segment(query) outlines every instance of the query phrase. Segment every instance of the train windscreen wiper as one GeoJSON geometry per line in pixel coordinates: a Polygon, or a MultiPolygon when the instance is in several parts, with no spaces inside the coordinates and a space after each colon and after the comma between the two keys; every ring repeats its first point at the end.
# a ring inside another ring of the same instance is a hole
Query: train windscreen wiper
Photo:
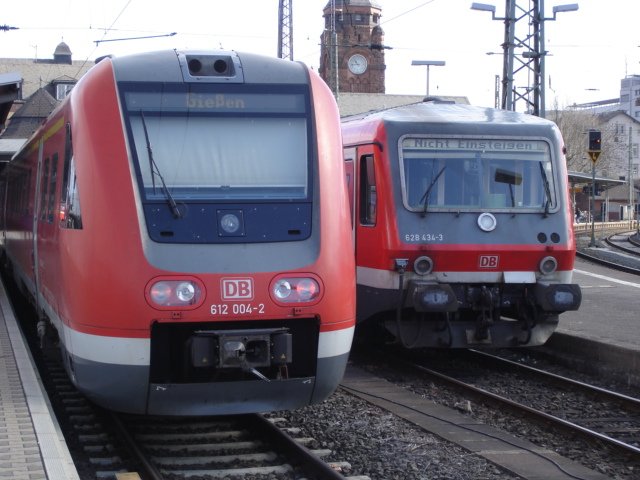
{"type": "Polygon", "coordinates": [[[156,191],[155,178],[156,174],[162,183],[162,190],[167,200],[167,202],[175,218],[181,218],[182,215],[173,197],[167,187],[164,179],[154,159],[144,114],[141,109],[140,113],[142,121],[149,161],[153,191],[154,195],[156,191]]]}
{"type": "Polygon", "coordinates": [[[511,208],[515,207],[514,185],[521,185],[522,181],[522,177],[521,175],[511,171],[498,168],[495,173],[494,177],[494,181],[498,183],[503,183],[508,185],[509,189],[510,196],[511,202],[511,208]]]}
{"type": "Polygon", "coordinates": [[[421,213],[422,218],[426,216],[429,203],[429,197],[432,189],[444,171],[447,166],[443,166],[441,170],[438,173],[433,179],[423,195],[420,199],[420,202],[423,203],[423,209],[421,213]]]}
{"type": "Polygon", "coordinates": [[[545,217],[548,216],[551,200],[551,195],[549,181],[541,161],[539,164],[544,186],[545,192],[545,217]]]}

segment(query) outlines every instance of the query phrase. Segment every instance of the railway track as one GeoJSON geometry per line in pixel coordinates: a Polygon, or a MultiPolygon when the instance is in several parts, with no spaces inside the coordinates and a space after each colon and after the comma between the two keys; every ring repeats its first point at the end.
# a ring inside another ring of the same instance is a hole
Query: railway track
{"type": "MultiPolygon", "coordinates": [[[[604,237],[602,242],[607,248],[593,248],[579,247],[576,253],[577,257],[614,269],[628,273],[640,275],[640,236],[634,231],[628,231],[615,233],[604,237]]],[[[587,243],[578,241],[578,243],[587,243]]]]}
{"type": "Polygon", "coordinates": [[[189,478],[253,478],[257,475],[274,476],[284,479],[302,477],[312,479],[345,479],[339,471],[350,466],[344,462],[334,462],[328,463],[323,460],[334,453],[329,450],[310,449],[315,441],[310,438],[296,438],[299,430],[280,425],[284,420],[277,418],[268,419],[261,415],[252,415],[198,418],[156,418],[113,414],[115,424],[144,469],[144,478],[155,480],[189,478]]]}
{"type": "Polygon", "coordinates": [[[82,478],[95,478],[103,480],[115,480],[122,473],[138,473],[140,478],[147,480],[218,478],[253,479],[263,474],[265,478],[292,479],[301,478],[321,480],[369,480],[368,477],[345,477],[341,473],[350,469],[350,463],[330,460],[337,454],[331,450],[315,448],[316,441],[311,438],[300,438],[299,429],[289,428],[281,418],[252,415],[212,417],[161,417],[126,415],[107,411],[91,403],[72,386],[53,349],[44,358],[42,375],[77,468],[82,478]]]}
{"type": "Polygon", "coordinates": [[[299,438],[298,429],[288,428],[283,419],[258,415],[207,417],[161,417],[126,415],[107,411],[93,404],[73,386],[62,365],[59,349],[52,342],[42,349],[33,332],[36,323],[30,306],[14,292],[13,299],[16,312],[24,321],[25,333],[44,384],[80,476],[85,479],[116,480],[126,473],[133,475],[125,478],[151,480],[202,478],[234,478],[234,480],[263,478],[323,480],[370,480],[365,476],[344,476],[342,472],[348,471],[350,466],[347,462],[331,460],[340,453],[318,448],[313,438],[299,438]]]}
{"type": "Polygon", "coordinates": [[[464,392],[489,405],[506,406],[517,414],[541,420],[559,429],[567,430],[588,440],[603,444],[636,461],[640,460],[640,400],[635,398],[527,366],[483,352],[470,351],[471,358],[464,360],[462,364],[457,363],[443,367],[432,368],[416,363],[411,363],[412,368],[464,392]]]}
{"type": "Polygon", "coordinates": [[[605,238],[605,242],[610,246],[625,253],[629,254],[635,257],[640,257],[640,238],[637,232],[633,231],[616,233],[605,238]]]}

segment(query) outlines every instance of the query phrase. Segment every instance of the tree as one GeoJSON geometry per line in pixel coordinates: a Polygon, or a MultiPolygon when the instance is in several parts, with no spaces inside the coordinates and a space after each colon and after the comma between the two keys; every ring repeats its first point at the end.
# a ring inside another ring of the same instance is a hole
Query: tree
{"type": "Polygon", "coordinates": [[[549,116],[558,126],[565,142],[567,166],[568,170],[586,173],[591,173],[593,163],[587,152],[588,148],[588,130],[601,130],[602,137],[601,153],[596,164],[596,170],[600,176],[619,176],[624,170],[624,153],[628,147],[626,140],[620,141],[619,134],[619,124],[611,121],[616,112],[605,114],[595,114],[589,110],[553,110],[549,116]]]}

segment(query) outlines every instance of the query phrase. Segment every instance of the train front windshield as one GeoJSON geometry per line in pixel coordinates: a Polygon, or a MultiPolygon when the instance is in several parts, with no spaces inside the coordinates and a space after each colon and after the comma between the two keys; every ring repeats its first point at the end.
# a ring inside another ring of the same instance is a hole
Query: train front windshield
{"type": "Polygon", "coordinates": [[[168,192],[175,201],[303,201],[309,199],[310,181],[308,106],[308,92],[302,87],[293,86],[280,92],[261,86],[247,92],[246,85],[241,89],[236,86],[215,84],[183,86],[151,83],[121,85],[126,113],[145,200],[163,200],[168,192]]]}
{"type": "Polygon", "coordinates": [[[405,136],[400,139],[400,167],[404,206],[411,211],[423,212],[431,210],[458,211],[501,210],[510,211],[514,210],[536,212],[553,210],[557,205],[549,144],[544,140],[480,138],[443,138],[405,136]]]}

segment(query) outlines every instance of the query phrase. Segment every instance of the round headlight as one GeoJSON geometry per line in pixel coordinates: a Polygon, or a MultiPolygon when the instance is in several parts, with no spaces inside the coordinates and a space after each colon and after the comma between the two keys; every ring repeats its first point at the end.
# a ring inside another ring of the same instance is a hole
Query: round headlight
{"type": "Polygon", "coordinates": [[[240,225],[240,221],[237,215],[229,213],[223,215],[220,221],[220,226],[225,232],[230,234],[235,232],[239,229],[240,225]]]}
{"type": "Polygon", "coordinates": [[[190,282],[183,282],[178,284],[176,288],[176,295],[179,300],[183,302],[188,303],[192,301],[195,295],[195,289],[194,285],[190,282]]]}
{"type": "Polygon", "coordinates": [[[197,280],[181,279],[159,279],[147,287],[146,299],[155,308],[165,309],[174,308],[180,308],[193,309],[200,305],[204,299],[204,290],[197,280]]]}
{"type": "Polygon", "coordinates": [[[281,299],[285,299],[291,295],[292,289],[291,284],[286,280],[278,280],[275,284],[273,288],[273,293],[276,298],[281,299]]]}
{"type": "Polygon", "coordinates": [[[414,262],[414,270],[416,274],[421,275],[426,275],[430,273],[433,269],[433,261],[427,256],[422,256],[417,258],[414,262]]]}
{"type": "Polygon", "coordinates": [[[539,269],[541,273],[547,275],[555,272],[557,268],[557,260],[551,256],[547,256],[541,260],[539,265],[539,269]]]}
{"type": "Polygon", "coordinates": [[[497,225],[497,221],[493,214],[485,212],[485,213],[480,214],[478,218],[477,223],[480,229],[486,232],[493,231],[497,225]]]}
{"type": "Polygon", "coordinates": [[[168,283],[164,282],[158,282],[153,285],[150,290],[150,296],[154,303],[161,305],[165,304],[169,300],[171,296],[172,291],[171,287],[168,283]]]}
{"type": "Polygon", "coordinates": [[[296,292],[300,301],[308,301],[314,298],[318,295],[319,289],[317,283],[313,280],[309,278],[303,278],[298,281],[296,285],[296,292]]]}

